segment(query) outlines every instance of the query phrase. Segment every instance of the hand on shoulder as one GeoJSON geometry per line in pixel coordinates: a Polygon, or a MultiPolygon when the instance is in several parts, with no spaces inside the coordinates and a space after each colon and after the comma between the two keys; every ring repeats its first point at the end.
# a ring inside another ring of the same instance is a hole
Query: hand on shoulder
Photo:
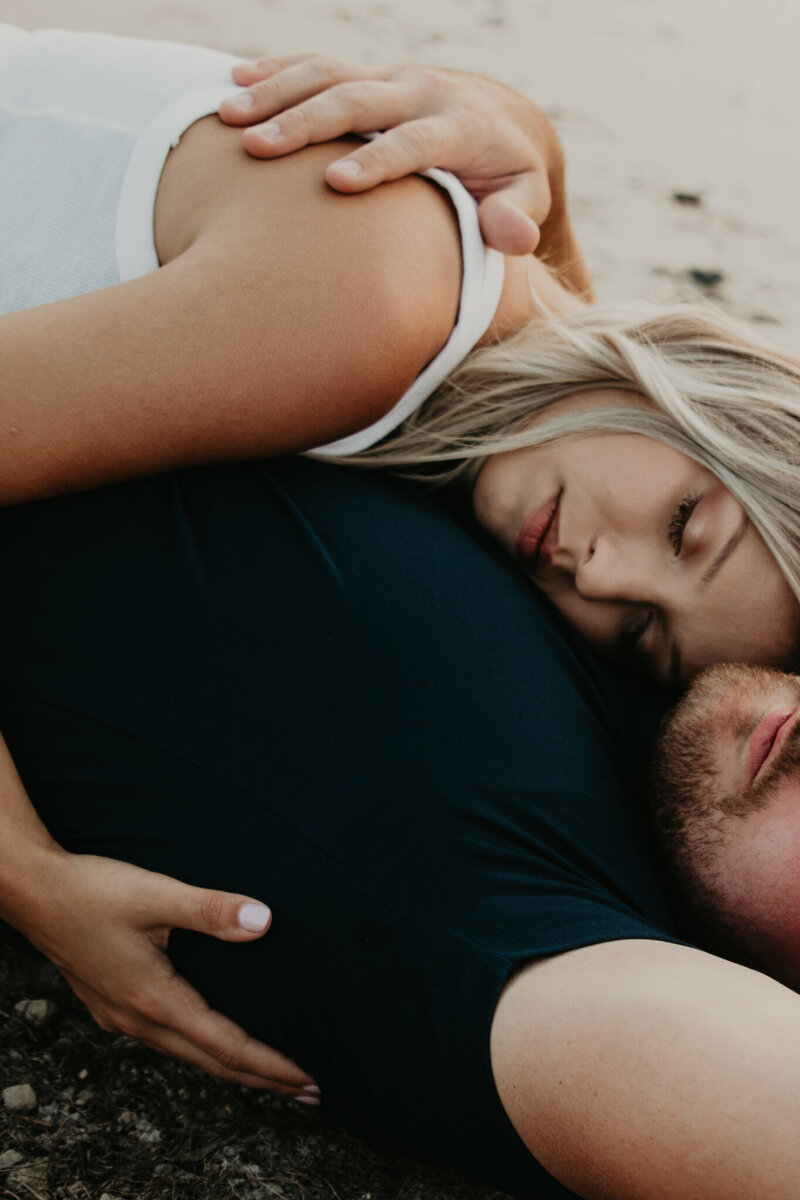
{"type": "Polygon", "coordinates": [[[563,170],[560,145],[550,123],[535,105],[513,90],[495,81],[457,71],[410,65],[369,68],[319,55],[305,55],[282,58],[267,58],[235,67],[234,79],[248,90],[223,104],[219,115],[231,124],[246,125],[243,144],[256,157],[272,158],[349,133],[384,131],[380,138],[333,159],[325,173],[332,188],[347,193],[363,192],[385,181],[437,166],[455,173],[479,203],[480,226],[487,244],[510,256],[532,254],[551,208],[551,180],[563,170]]]}

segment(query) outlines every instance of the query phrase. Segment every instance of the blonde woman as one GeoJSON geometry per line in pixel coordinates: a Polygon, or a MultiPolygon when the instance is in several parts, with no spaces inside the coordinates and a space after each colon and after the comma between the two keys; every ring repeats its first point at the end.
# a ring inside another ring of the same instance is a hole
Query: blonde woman
{"type": "MultiPolygon", "coordinates": [[[[591,288],[567,218],[559,144],[541,114],[507,90],[446,74],[396,72],[391,92],[361,118],[319,127],[320,137],[423,119],[431,139],[409,159],[401,144],[318,144],[265,166],[242,153],[239,136],[211,115],[230,97],[230,58],[198,49],[60,33],[28,34],[5,27],[0,38],[3,116],[3,270],[0,279],[0,364],[3,441],[0,500],[11,503],[181,465],[303,450],[343,461],[403,468],[465,460],[478,516],[579,629],[602,648],[639,657],[660,677],[680,679],[714,657],[784,662],[797,637],[796,470],[787,434],[795,421],[798,369],[791,359],[757,345],[724,319],[691,313],[615,314],[587,307],[591,288]],[[352,200],[327,187],[345,148],[364,173],[339,172],[338,184],[353,189],[376,182],[375,160],[389,177],[439,161],[458,170],[482,201],[480,227],[497,249],[483,250],[474,204],[453,178],[405,179],[352,200]],[[454,119],[476,87],[495,118],[480,133],[454,119]]],[[[121,1029],[242,1082],[285,1079],[292,1090],[311,1086],[306,1076],[252,1044],[193,999],[188,1020],[159,949],[175,923],[243,941],[263,929],[269,916],[250,898],[211,896],[104,862],[70,864],[38,825],[8,762],[3,912],[54,958],[104,1026],[121,1029]],[[56,861],[70,903],[38,922],[29,885],[56,861]],[[106,905],[102,930],[93,914],[106,905]]],[[[319,62],[306,77],[307,93],[319,88],[319,62]]],[[[322,67],[334,84],[351,69],[322,67]]]]}
{"type": "MultiPolygon", "coordinates": [[[[589,284],[567,217],[558,144],[544,123],[531,123],[542,150],[527,154],[541,253],[512,257],[481,246],[473,203],[452,176],[405,180],[347,199],[326,186],[343,147],[325,142],[262,165],[243,154],[236,134],[207,113],[228,98],[231,60],[212,51],[83,35],[9,33],[2,39],[6,101],[7,250],[0,294],[5,445],[0,499],[11,502],[193,462],[307,451],[340,461],[407,469],[444,461],[471,486],[477,514],[579,630],[602,650],[641,660],[659,679],[679,681],[713,660],[783,664],[797,638],[797,462],[793,458],[800,367],[721,316],[688,309],[655,313],[588,306],[589,284]],[[601,494],[613,477],[622,512],[604,511],[601,494]],[[598,464],[597,486],[590,486],[584,458],[598,464]],[[574,468],[585,495],[566,476],[574,468]],[[636,510],[640,524],[621,521],[636,510]]],[[[513,193],[484,199],[484,224],[519,250],[536,241],[537,228],[507,221],[513,193]]],[[[270,80],[286,97],[305,71],[318,81],[321,67],[313,60],[290,65],[270,80]]],[[[349,125],[392,124],[393,86],[360,122],[347,110],[349,125]]],[[[364,161],[357,149],[344,162],[364,161]]]]}

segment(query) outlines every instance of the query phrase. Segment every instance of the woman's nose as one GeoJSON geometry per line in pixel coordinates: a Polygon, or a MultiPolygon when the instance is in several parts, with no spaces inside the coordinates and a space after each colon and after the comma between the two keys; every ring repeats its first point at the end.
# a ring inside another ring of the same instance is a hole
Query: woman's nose
{"type": "Polygon", "coordinates": [[[581,597],[588,600],[643,602],[652,602],[656,583],[655,564],[649,563],[643,547],[632,545],[602,533],[595,539],[575,573],[575,587],[581,597]]]}

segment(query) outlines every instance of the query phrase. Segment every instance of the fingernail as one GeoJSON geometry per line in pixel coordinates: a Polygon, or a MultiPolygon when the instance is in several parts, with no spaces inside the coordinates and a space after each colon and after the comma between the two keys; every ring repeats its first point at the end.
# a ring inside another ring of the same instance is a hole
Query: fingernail
{"type": "Polygon", "coordinates": [[[252,109],[255,103],[253,95],[247,91],[243,91],[227,99],[228,104],[241,111],[248,111],[252,109]]]}
{"type": "Polygon", "coordinates": [[[249,932],[261,932],[265,930],[270,920],[270,910],[266,906],[254,903],[245,903],[240,906],[238,913],[238,920],[240,927],[249,932]]]}
{"type": "Polygon", "coordinates": [[[320,1099],[312,1096],[297,1096],[293,1098],[296,1103],[312,1107],[316,1107],[320,1106],[320,1099]]]}
{"type": "Polygon", "coordinates": [[[362,167],[357,161],[345,159],[335,163],[333,165],[338,172],[350,178],[356,178],[362,174],[362,167]]]}
{"type": "Polygon", "coordinates": [[[280,140],[281,134],[280,125],[275,121],[251,127],[251,135],[254,134],[261,140],[269,145],[274,145],[280,140]]]}
{"type": "Polygon", "coordinates": [[[306,1095],[319,1097],[321,1094],[319,1087],[315,1084],[310,1084],[302,1086],[301,1091],[306,1095]]]}

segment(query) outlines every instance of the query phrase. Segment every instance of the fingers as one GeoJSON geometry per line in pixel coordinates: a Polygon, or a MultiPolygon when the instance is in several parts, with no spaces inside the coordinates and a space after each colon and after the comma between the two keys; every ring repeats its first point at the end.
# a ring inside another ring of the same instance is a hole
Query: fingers
{"type": "Polygon", "coordinates": [[[446,157],[447,130],[445,121],[437,116],[407,122],[384,133],[380,136],[333,163],[326,170],[325,177],[330,186],[341,192],[354,192],[366,190],[386,181],[402,178],[410,174],[428,169],[434,164],[443,162],[446,157]]]}
{"type": "Polygon", "coordinates": [[[188,929],[228,941],[250,941],[264,934],[270,926],[272,919],[270,909],[261,902],[246,896],[195,887],[165,876],[154,874],[148,878],[148,901],[144,907],[145,915],[150,917],[154,927],[165,928],[177,927],[188,929]]]}
{"type": "Polygon", "coordinates": [[[136,1034],[129,1034],[158,1052],[196,1067],[212,1077],[293,1098],[305,1096],[307,1102],[319,1103],[319,1090],[305,1073],[300,1072],[289,1060],[252,1039],[246,1041],[261,1049],[256,1070],[248,1066],[252,1056],[248,1044],[237,1050],[221,1049],[211,1054],[174,1030],[152,1025],[141,1027],[136,1034]],[[296,1083],[288,1082],[294,1068],[296,1083]]]}
{"type": "Polygon", "coordinates": [[[220,117],[228,123],[241,125],[263,120],[303,102],[338,85],[356,81],[382,78],[382,72],[320,55],[304,55],[287,58],[264,59],[252,64],[239,64],[233,71],[234,80],[248,90],[223,102],[220,108],[220,117]]]}
{"type": "Polygon", "coordinates": [[[243,134],[244,147],[256,157],[266,157],[294,152],[307,145],[329,141],[350,133],[366,133],[391,123],[397,111],[397,87],[386,82],[369,81],[360,83],[352,82],[336,86],[297,105],[276,109],[280,115],[264,124],[251,125],[243,134]]]}
{"type": "Polygon", "coordinates": [[[479,206],[479,223],[484,243],[508,256],[522,256],[532,254],[540,242],[540,228],[526,210],[528,198],[519,190],[509,186],[486,197],[479,206]]]}
{"type": "Polygon", "coordinates": [[[189,1063],[218,1078],[291,1096],[317,1097],[320,1093],[310,1076],[279,1052],[250,1037],[236,1023],[210,1008],[196,991],[181,977],[169,969],[166,963],[156,990],[130,994],[124,1009],[101,998],[68,972],[62,972],[72,988],[89,1009],[95,1021],[106,1031],[132,1037],[167,1055],[189,1063]]]}

